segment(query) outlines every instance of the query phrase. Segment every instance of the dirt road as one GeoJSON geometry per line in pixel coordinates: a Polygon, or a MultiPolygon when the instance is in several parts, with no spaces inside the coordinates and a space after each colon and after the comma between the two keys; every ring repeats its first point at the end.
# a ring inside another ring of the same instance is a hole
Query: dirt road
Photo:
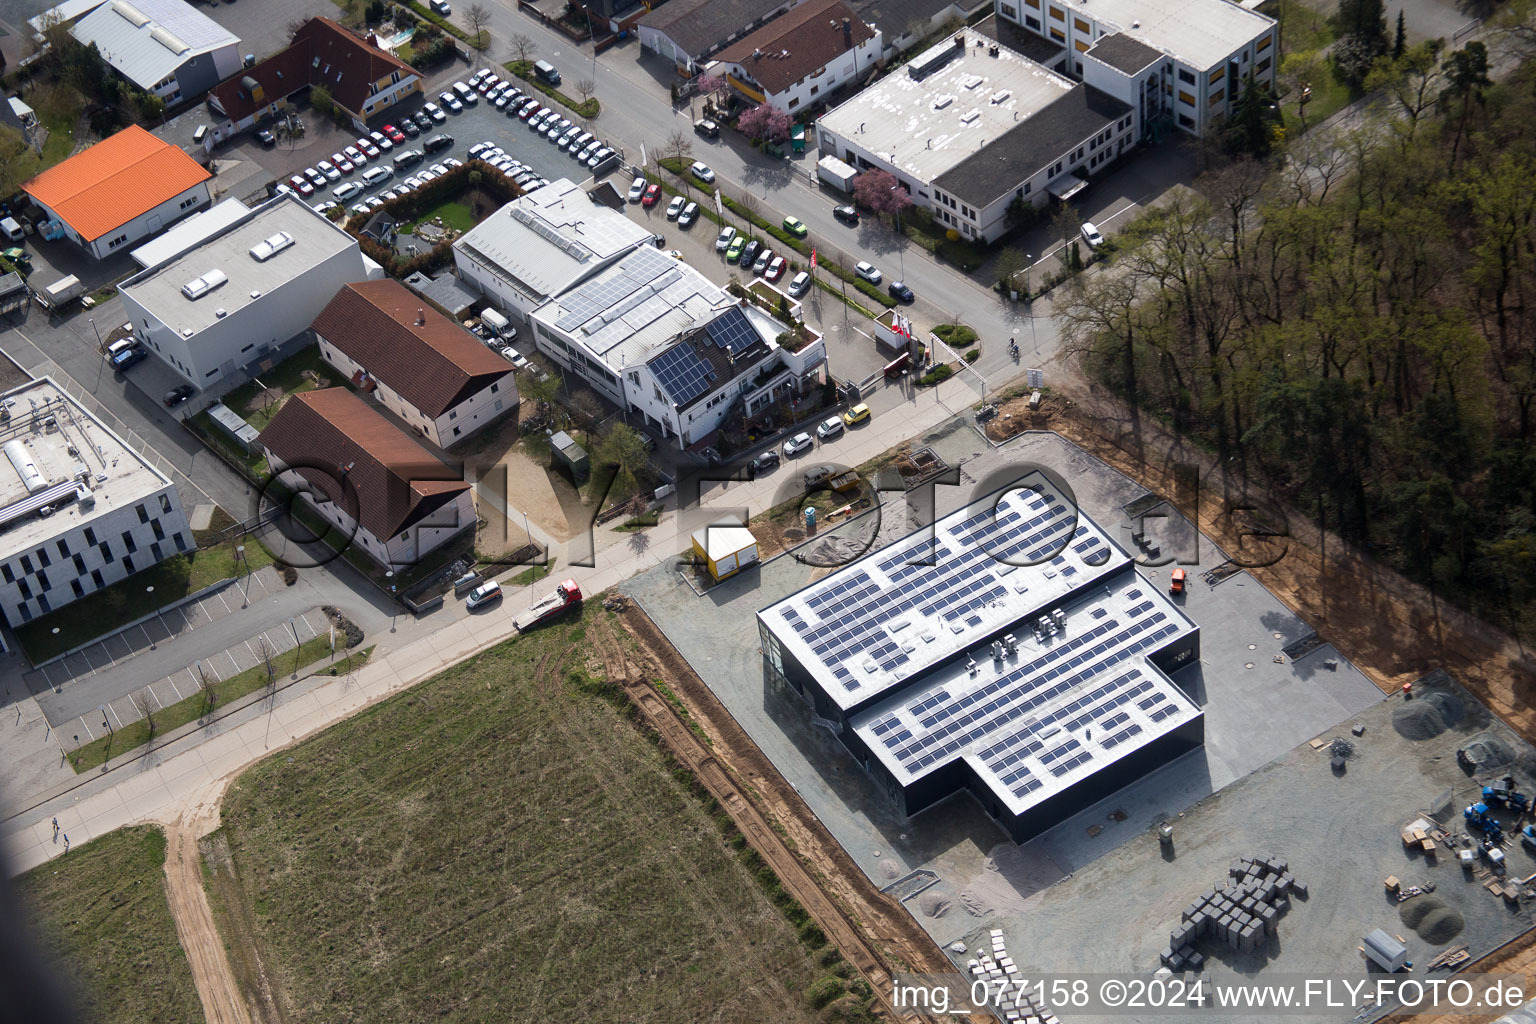
{"type": "Polygon", "coordinates": [[[180,942],[186,953],[208,1024],[254,1024],[230,967],[221,937],[215,925],[203,885],[199,840],[219,824],[219,809],[227,778],[206,788],[181,809],[175,820],[164,822],[167,840],[166,873],[168,901],[180,942]]]}

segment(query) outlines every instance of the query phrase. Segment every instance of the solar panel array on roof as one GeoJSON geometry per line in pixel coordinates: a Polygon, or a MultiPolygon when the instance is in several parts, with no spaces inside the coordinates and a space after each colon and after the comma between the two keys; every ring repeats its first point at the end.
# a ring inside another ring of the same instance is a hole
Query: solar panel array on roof
{"type": "Polygon", "coordinates": [[[709,364],[698,355],[688,343],[675,345],[650,361],[648,365],[655,376],[675,404],[682,406],[708,391],[712,386],[717,376],[709,364]]]}
{"type": "Polygon", "coordinates": [[[707,332],[717,347],[725,349],[733,354],[739,354],[760,341],[759,336],[739,307],[733,307],[711,321],[706,326],[707,332]]]}
{"type": "Polygon", "coordinates": [[[604,320],[603,326],[619,318],[636,306],[660,293],[684,275],[675,261],[651,248],[639,248],[625,258],[614,272],[604,274],[579,286],[558,300],[563,311],[556,321],[556,326],[569,332],[601,314],[604,320]]]}

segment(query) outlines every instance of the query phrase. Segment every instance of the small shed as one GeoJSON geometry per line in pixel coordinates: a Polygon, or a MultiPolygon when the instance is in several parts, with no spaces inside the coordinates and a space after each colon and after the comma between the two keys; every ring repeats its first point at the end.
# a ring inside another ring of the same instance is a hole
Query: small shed
{"type": "Polygon", "coordinates": [[[582,446],[576,442],[563,430],[552,435],[550,439],[551,447],[557,461],[564,463],[570,470],[576,482],[581,483],[587,479],[590,469],[588,455],[582,446]]]}
{"type": "Polygon", "coordinates": [[[30,299],[31,294],[24,281],[18,273],[13,272],[0,276],[0,313],[10,313],[21,309],[26,306],[30,299]]]}
{"type": "Polygon", "coordinates": [[[693,532],[691,538],[694,552],[705,561],[712,578],[718,581],[728,577],[758,561],[758,548],[755,536],[738,518],[726,517],[693,532]]]}
{"type": "Polygon", "coordinates": [[[1387,972],[1396,972],[1408,964],[1408,952],[1406,946],[1382,929],[1377,929],[1363,937],[1363,949],[1367,957],[1387,972]]]}

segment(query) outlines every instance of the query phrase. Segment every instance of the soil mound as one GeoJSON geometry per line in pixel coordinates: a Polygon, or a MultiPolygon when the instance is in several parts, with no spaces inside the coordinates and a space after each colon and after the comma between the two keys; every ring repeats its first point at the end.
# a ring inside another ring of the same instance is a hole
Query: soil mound
{"type": "Polygon", "coordinates": [[[1410,900],[1400,906],[1399,912],[1402,922],[1409,927],[1417,930],[1426,916],[1437,910],[1444,909],[1447,905],[1440,898],[1429,896],[1422,896],[1410,900]]]}
{"type": "Polygon", "coordinates": [[[1465,923],[1462,914],[1454,908],[1445,907],[1431,911],[1414,930],[1427,942],[1436,945],[1446,944],[1462,932],[1465,923]]]}

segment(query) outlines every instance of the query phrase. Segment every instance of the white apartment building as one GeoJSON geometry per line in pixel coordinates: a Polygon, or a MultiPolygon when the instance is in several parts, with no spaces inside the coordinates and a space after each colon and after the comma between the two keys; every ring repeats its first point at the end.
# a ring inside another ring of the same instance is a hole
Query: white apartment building
{"type": "Polygon", "coordinates": [[[174,555],[192,551],[196,545],[173,482],[47,377],[20,386],[0,396],[0,583],[0,612],[13,627],[57,610],[174,555]]]}
{"type": "Polygon", "coordinates": [[[839,86],[870,70],[883,52],[882,32],[865,22],[842,0],[806,0],[721,51],[708,69],[712,73],[724,73],[731,88],[753,102],[766,103],[790,113],[826,98],[839,86]]]}
{"type": "Polygon", "coordinates": [[[281,194],[183,252],[129,278],[118,289],[136,338],[198,389],[233,387],[244,379],[236,372],[305,330],[345,284],[383,277],[383,269],[365,257],[354,238],[294,196],[281,194]]]}

